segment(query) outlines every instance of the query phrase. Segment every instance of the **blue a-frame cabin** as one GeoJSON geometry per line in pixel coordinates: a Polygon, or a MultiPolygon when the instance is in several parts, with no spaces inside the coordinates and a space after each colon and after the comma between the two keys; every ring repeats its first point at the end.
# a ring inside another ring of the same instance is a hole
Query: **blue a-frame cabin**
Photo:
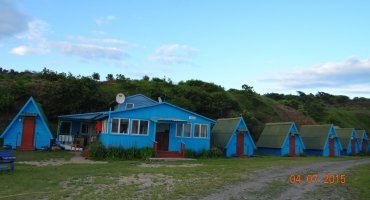
{"type": "Polygon", "coordinates": [[[245,122],[241,116],[237,118],[231,118],[217,119],[216,123],[212,129],[211,141],[212,147],[222,148],[226,157],[230,157],[233,156],[238,157],[249,156],[253,155],[256,148],[252,138],[245,122]]]}
{"type": "Polygon", "coordinates": [[[279,122],[275,123],[267,123],[258,140],[256,144],[257,144],[258,150],[264,153],[268,154],[284,156],[298,156],[302,154],[305,148],[305,146],[299,133],[296,124],[293,122],[279,122]]]}
{"type": "Polygon", "coordinates": [[[30,97],[11,122],[5,130],[0,137],[4,139],[4,145],[10,145],[12,149],[17,149],[25,151],[31,151],[36,149],[49,148],[54,137],[51,132],[48,125],[47,119],[40,104],[35,101],[33,97],[30,97]]]}
{"type": "Polygon", "coordinates": [[[370,144],[368,140],[367,132],[364,130],[357,130],[359,136],[360,136],[359,140],[361,140],[360,143],[361,147],[361,151],[367,153],[365,152],[369,152],[370,150],[370,144]]]}
{"type": "Polygon", "coordinates": [[[357,155],[360,151],[360,147],[361,149],[360,143],[358,139],[356,130],[353,128],[337,128],[336,131],[336,133],[342,145],[342,148],[341,155],[357,155]]]}
{"type": "Polygon", "coordinates": [[[90,142],[95,136],[99,135],[100,142],[106,147],[117,147],[128,148],[135,147],[139,148],[148,147],[152,147],[158,151],[182,152],[186,149],[190,149],[195,151],[210,150],[210,141],[211,125],[215,123],[213,120],[198,114],[171,104],[166,102],[157,102],[141,94],[131,96],[127,97],[124,103],[115,105],[113,111],[59,116],[58,131],[59,138],[68,135],[75,137],[78,136],[85,139],[85,144],[90,142]]]}
{"type": "Polygon", "coordinates": [[[300,129],[302,139],[306,147],[305,153],[309,155],[315,155],[328,157],[339,156],[341,155],[342,147],[340,140],[337,136],[336,131],[333,124],[326,124],[322,125],[302,125],[300,129]]]}

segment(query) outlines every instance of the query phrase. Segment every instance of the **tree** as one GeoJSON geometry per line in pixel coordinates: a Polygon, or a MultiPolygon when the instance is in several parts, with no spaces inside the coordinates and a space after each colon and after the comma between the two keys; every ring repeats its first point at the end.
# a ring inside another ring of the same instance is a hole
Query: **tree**
{"type": "Polygon", "coordinates": [[[96,72],[95,71],[92,75],[92,79],[98,81],[100,80],[100,74],[96,72]]]}
{"type": "Polygon", "coordinates": [[[113,74],[107,74],[106,80],[109,81],[113,81],[114,79],[113,74]]]}

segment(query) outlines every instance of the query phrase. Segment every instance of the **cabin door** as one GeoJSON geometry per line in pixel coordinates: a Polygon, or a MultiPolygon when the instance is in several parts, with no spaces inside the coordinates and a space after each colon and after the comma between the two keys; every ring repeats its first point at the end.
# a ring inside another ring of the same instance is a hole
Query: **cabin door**
{"type": "Polygon", "coordinates": [[[334,156],[334,139],[332,138],[330,139],[329,140],[329,156],[332,157],[334,156]]]}
{"type": "Polygon", "coordinates": [[[295,135],[291,135],[293,136],[290,136],[289,147],[290,152],[290,156],[294,156],[296,155],[295,150],[295,135]]]}
{"type": "Polygon", "coordinates": [[[157,146],[157,150],[162,151],[168,151],[169,141],[169,135],[170,125],[168,124],[157,124],[156,138],[157,146]]]}
{"type": "Polygon", "coordinates": [[[365,152],[366,152],[367,141],[364,139],[363,138],[362,145],[362,151],[365,152]]]}
{"type": "Polygon", "coordinates": [[[237,135],[237,147],[236,145],[237,153],[236,151],[237,155],[238,156],[242,156],[244,153],[244,134],[243,132],[239,132],[237,135]]]}
{"type": "Polygon", "coordinates": [[[31,117],[27,116],[28,117],[24,117],[23,121],[22,134],[21,144],[21,148],[27,149],[28,148],[34,148],[34,139],[35,121],[35,117],[31,117]]]}
{"type": "Polygon", "coordinates": [[[354,156],[356,153],[356,141],[357,140],[353,139],[351,141],[351,151],[354,156]]]}

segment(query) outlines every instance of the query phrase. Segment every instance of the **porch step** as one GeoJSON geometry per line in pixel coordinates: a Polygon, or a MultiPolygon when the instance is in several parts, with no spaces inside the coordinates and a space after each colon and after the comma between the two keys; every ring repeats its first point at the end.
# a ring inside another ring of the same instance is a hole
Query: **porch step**
{"type": "Polygon", "coordinates": [[[34,151],[35,149],[35,147],[17,147],[17,150],[22,151],[34,151]]]}
{"type": "Polygon", "coordinates": [[[182,157],[180,153],[175,151],[158,151],[157,154],[159,158],[182,158],[182,157]]]}

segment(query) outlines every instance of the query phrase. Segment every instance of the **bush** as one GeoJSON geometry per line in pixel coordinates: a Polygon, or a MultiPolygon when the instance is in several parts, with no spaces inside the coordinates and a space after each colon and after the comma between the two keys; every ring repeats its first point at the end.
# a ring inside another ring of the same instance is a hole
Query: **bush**
{"type": "Polygon", "coordinates": [[[209,151],[203,149],[203,150],[200,151],[197,155],[197,157],[202,158],[210,158],[210,154],[209,151]]]}
{"type": "Polygon", "coordinates": [[[137,147],[133,146],[135,147],[132,147],[128,149],[127,148],[126,155],[126,159],[129,160],[137,159],[141,158],[140,155],[141,157],[140,151],[137,147]]]}
{"type": "Polygon", "coordinates": [[[107,152],[104,146],[99,142],[100,143],[97,142],[90,144],[88,150],[89,159],[90,158],[94,160],[102,160],[106,158],[106,154],[107,152]]]}
{"type": "Polygon", "coordinates": [[[209,152],[209,157],[212,158],[216,158],[223,157],[224,155],[223,153],[223,149],[218,147],[212,147],[209,152]]]}
{"type": "Polygon", "coordinates": [[[145,159],[147,159],[155,156],[155,152],[153,148],[147,147],[143,148],[141,148],[140,151],[140,158],[147,160],[145,159]]]}
{"type": "Polygon", "coordinates": [[[126,159],[126,154],[125,150],[121,147],[112,147],[108,148],[106,155],[106,159],[115,160],[122,160],[126,159]]]}
{"type": "Polygon", "coordinates": [[[186,158],[196,158],[196,152],[193,150],[189,149],[185,149],[184,156],[186,158]]]}

